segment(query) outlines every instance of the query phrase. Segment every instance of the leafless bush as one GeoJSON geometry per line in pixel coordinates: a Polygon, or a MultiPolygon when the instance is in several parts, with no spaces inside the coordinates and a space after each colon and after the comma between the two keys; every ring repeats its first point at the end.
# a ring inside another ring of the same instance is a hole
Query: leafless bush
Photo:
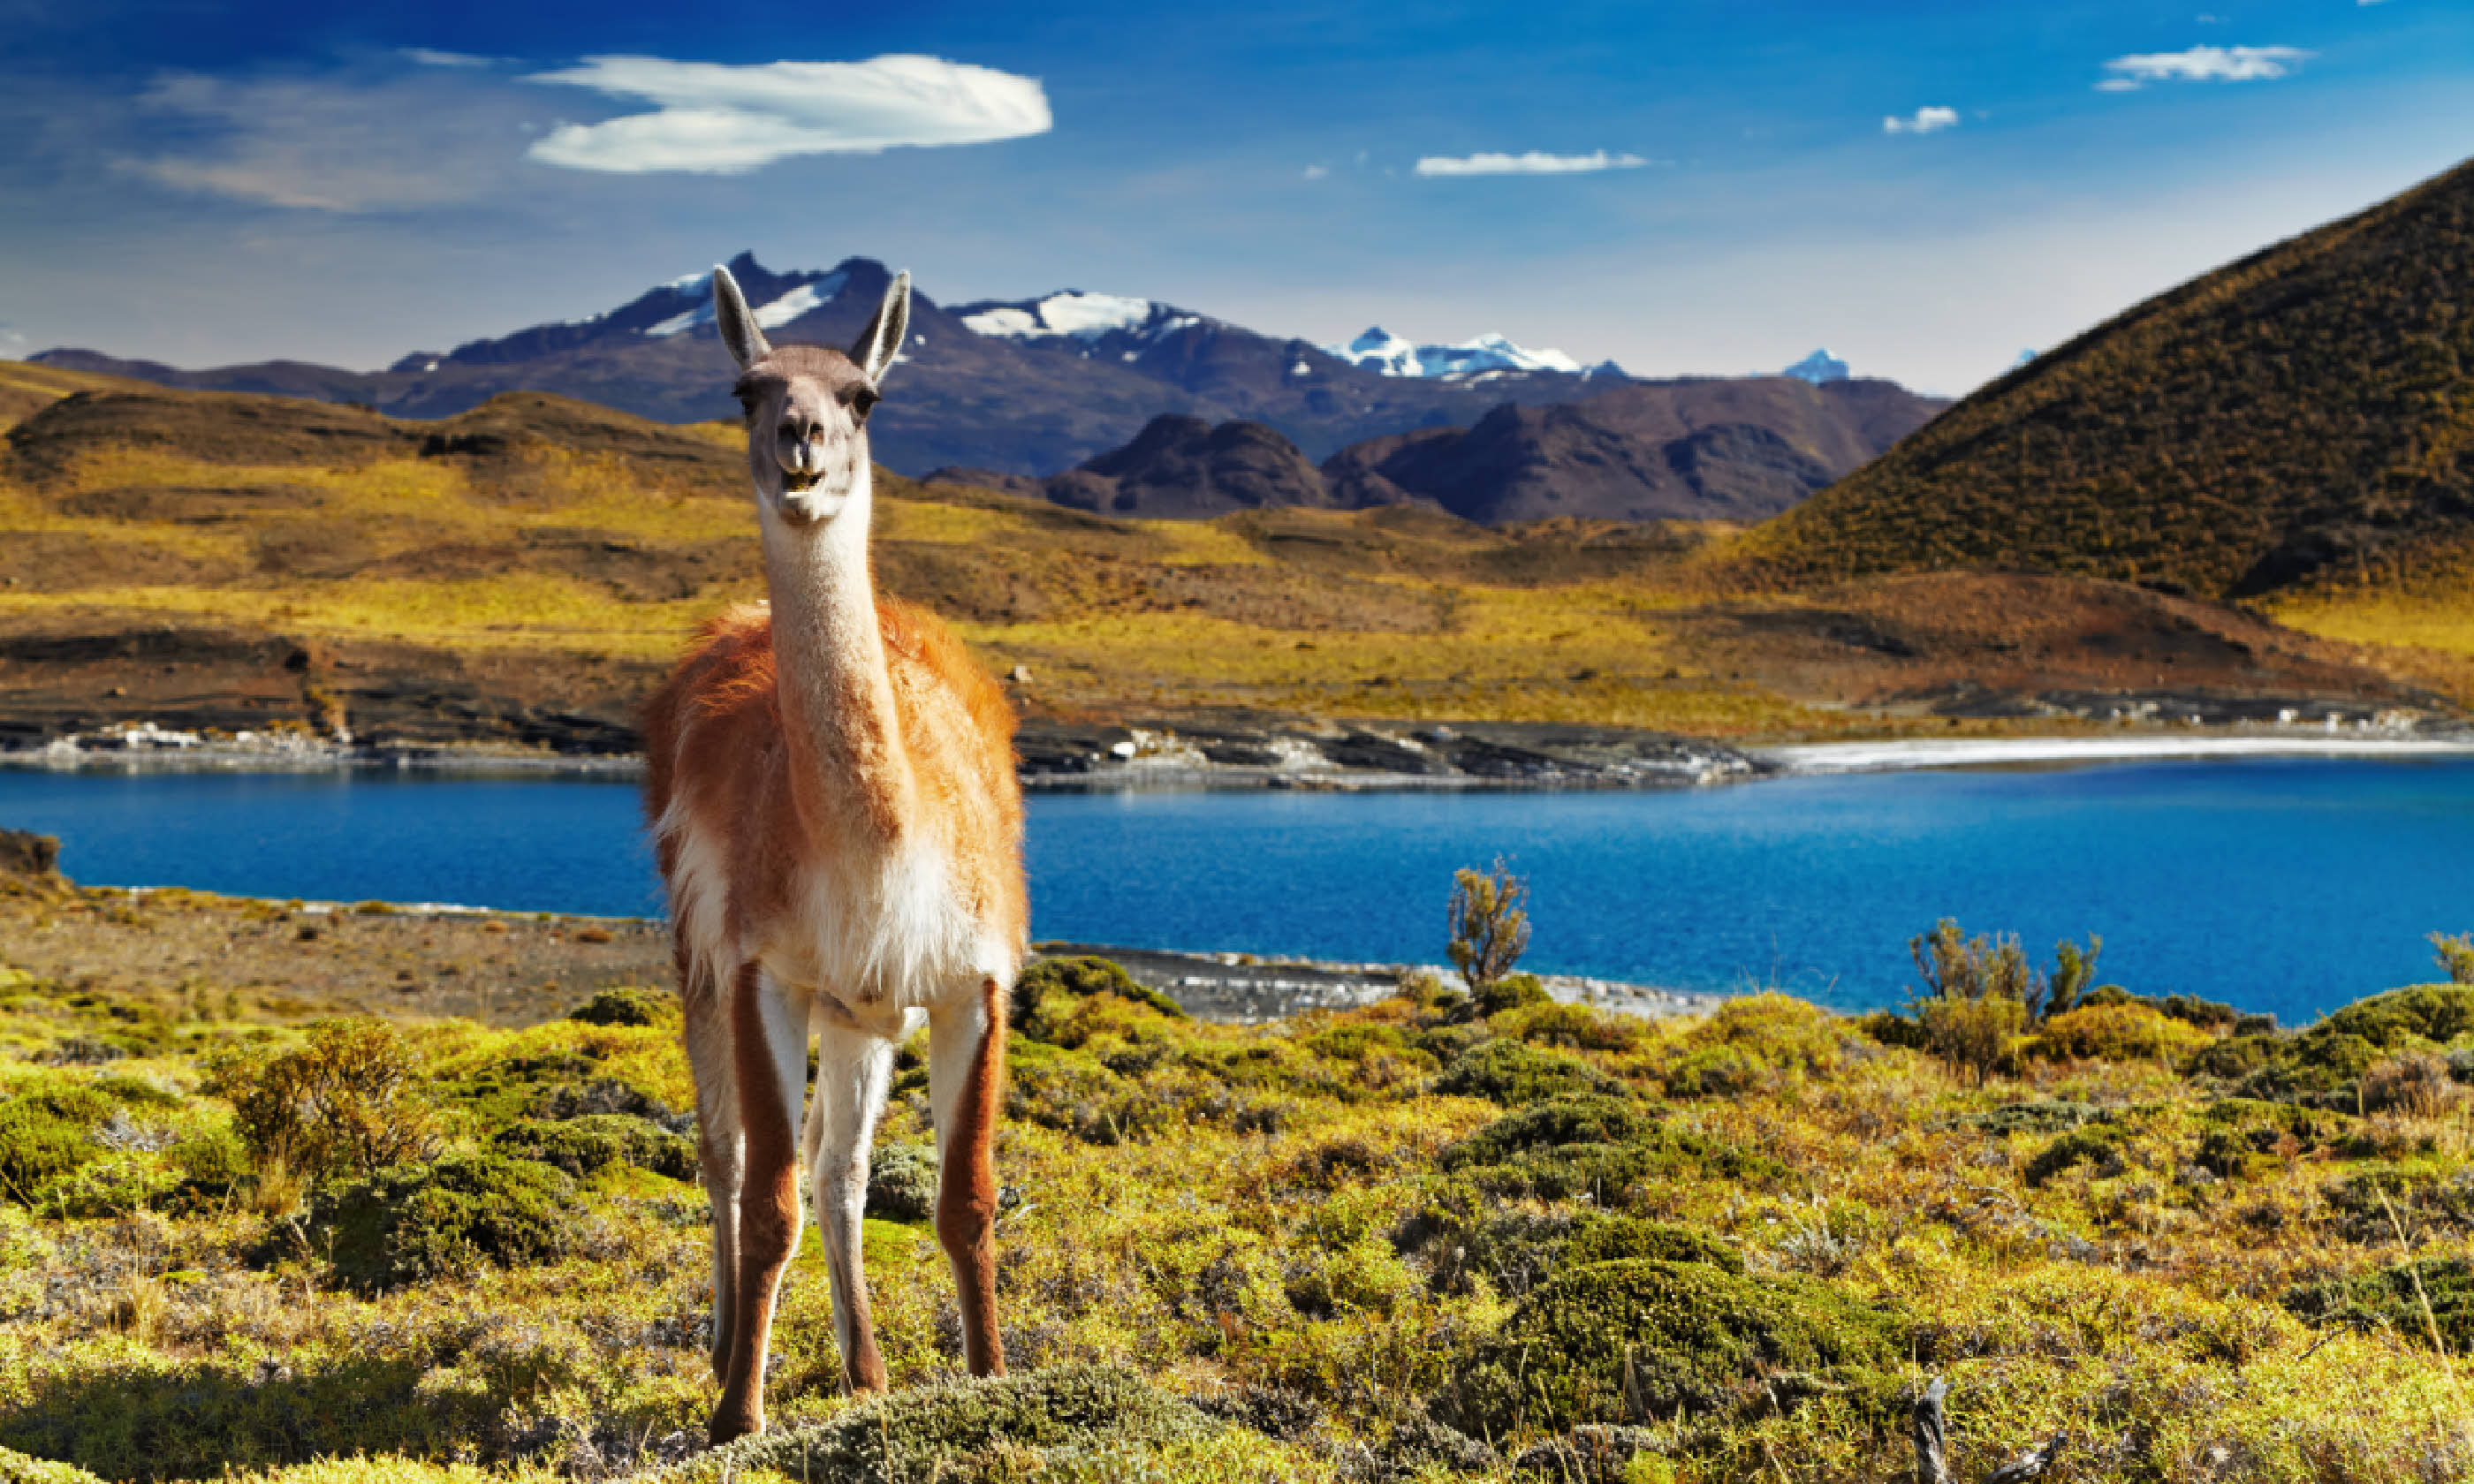
{"type": "Polygon", "coordinates": [[[429,1158],[440,1144],[436,1118],[418,1079],[418,1065],[394,1028],[376,1020],[343,1019],[315,1022],[302,1046],[262,1060],[240,1052],[210,1063],[205,1089],[233,1104],[235,1127],[263,1173],[314,1181],[344,1173],[368,1174],[400,1161],[429,1158]]]}
{"type": "Polygon", "coordinates": [[[1513,874],[1500,856],[1489,873],[1464,868],[1455,874],[1456,884],[1449,904],[1449,956],[1474,996],[1483,1000],[1493,986],[1509,974],[1529,941],[1529,926],[1520,904],[1526,895],[1526,881],[1513,874]]]}
{"type": "Polygon", "coordinates": [[[2361,1107],[2366,1113],[2391,1111],[2421,1118],[2443,1118],[2451,1115],[2467,1101],[2467,1089],[2453,1080],[2447,1059],[2428,1052],[2407,1052],[2373,1065],[2365,1075],[2360,1086],[2361,1107]]]}

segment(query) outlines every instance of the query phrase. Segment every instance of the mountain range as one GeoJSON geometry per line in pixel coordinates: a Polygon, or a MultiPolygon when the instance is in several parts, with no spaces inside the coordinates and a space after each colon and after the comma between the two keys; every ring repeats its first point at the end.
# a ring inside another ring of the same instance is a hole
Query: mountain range
{"type": "MultiPolygon", "coordinates": [[[[1501,403],[1561,402],[1591,387],[1592,374],[1540,364],[1475,377],[1397,377],[1356,366],[1304,340],[1270,337],[1202,314],[1149,300],[1068,291],[1034,300],[967,302],[949,309],[918,292],[898,386],[872,423],[878,458],[900,472],[961,464],[1021,475],[1053,473],[1127,443],[1159,414],[1265,422],[1319,459],[1365,438],[1424,426],[1468,425],[1501,403]]],[[[266,393],[365,405],[393,416],[436,419],[466,411],[505,391],[549,391],[662,421],[690,422],[736,416],[724,358],[712,326],[708,275],[694,273],[657,286],[609,313],[401,357],[383,371],[363,372],[287,360],[192,371],[66,347],[29,358],[44,365],[195,390],[266,393]]],[[[743,251],[728,264],[767,328],[788,339],[842,345],[857,336],[890,280],[883,263],[854,256],[826,271],[771,272],[743,251]]]]}
{"type": "MultiPolygon", "coordinates": [[[[917,293],[897,389],[872,422],[877,456],[890,468],[912,474],[957,465],[1014,476],[1050,475],[1126,446],[1158,416],[1262,423],[1318,462],[1370,438],[1476,424],[1499,407],[1560,404],[1631,380],[1611,362],[1586,368],[1556,350],[1529,350],[1497,334],[1453,346],[1417,345],[1375,329],[1341,347],[1261,334],[1201,313],[1145,299],[1067,290],[1028,300],[972,300],[948,307],[917,293]]],[[[693,422],[737,415],[713,325],[709,275],[700,271],[659,284],[607,313],[403,356],[380,371],[357,371],[290,360],[189,370],[67,347],[32,356],[39,364],[196,390],[274,394],[367,406],[392,416],[436,419],[464,412],[505,391],[552,392],[662,421],[693,422]]],[[[868,319],[890,278],[883,263],[853,256],[827,270],[773,272],[743,251],[728,264],[766,329],[788,339],[847,344],[868,319]]]]}
{"type": "Polygon", "coordinates": [[[1878,455],[1928,420],[1944,405],[1885,381],[1844,378],[1818,384],[1779,376],[1674,382],[1623,382],[1570,402],[1540,407],[1502,402],[1471,426],[1424,428],[1354,443],[1318,464],[1277,430],[1256,421],[1221,422],[1172,414],[1155,419],[1129,443],[1043,481],[984,468],[948,467],[928,480],[1037,495],[1079,510],[1149,518],[1207,518],[1242,510],[1285,507],[1354,510],[1392,505],[1419,505],[1489,526],[1560,516],[1631,521],[1716,519],[1751,523],[1788,509],[1878,455]]]}

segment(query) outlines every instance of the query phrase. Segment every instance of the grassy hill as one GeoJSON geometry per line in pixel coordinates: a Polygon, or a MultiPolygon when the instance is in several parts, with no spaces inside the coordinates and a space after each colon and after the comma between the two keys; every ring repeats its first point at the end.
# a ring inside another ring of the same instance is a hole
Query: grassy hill
{"type": "MultiPolygon", "coordinates": [[[[1950,1380],[1953,1476],[1977,1480],[2026,1445],[2066,1432],[2062,1478],[2191,1484],[2460,1479],[2474,1463],[2461,1360],[2474,1341],[2465,1089],[2448,1072],[2474,1043],[2474,987],[2432,985],[2365,1000],[2302,1035],[2267,1033],[2194,1002],[2098,1004],[1995,1036],[1989,1061],[1948,1060],[1905,1018],[1842,1019],[1783,995],[1753,995],[1704,1018],[1655,1023],[1553,1003],[1485,1014],[1420,987],[1367,1009],[1258,1027],[1196,1024],[1091,962],[1034,973],[1017,1004],[1001,1136],[1000,1304],[1013,1378],[961,1382],[950,1280],[922,1203],[933,1181],[920,1045],[903,1052],[880,1134],[862,1241],[892,1396],[861,1404],[838,1397],[829,1290],[813,1227],[784,1288],[767,1384],[776,1433],[717,1455],[694,1451],[715,1389],[703,1349],[708,1216],[677,1110],[692,1106],[673,1003],[660,991],[573,994],[574,1016],[494,1028],[467,1019],[335,1017],[328,981],[363,978],[376,925],[182,893],[138,898],[20,879],[0,894],[0,943],[41,933],[72,947],[98,920],[208,949],[196,965],[73,963],[41,974],[0,969],[0,1477],[46,1484],[224,1479],[257,1484],[543,1484],[558,1478],[1095,1481],[1818,1481],[1905,1477],[1907,1400],[1935,1375],[1950,1380]],[[288,954],[279,984],[239,963],[288,954]]],[[[583,963],[599,939],[572,922],[535,924],[536,955],[566,934],[583,963]]]]}
{"type": "Polygon", "coordinates": [[[1966,564],[2171,584],[2200,595],[2253,598],[2316,632],[2474,654],[2474,162],[2356,215],[2270,248],[2138,306],[1977,392],[1876,463],[1765,527],[1741,554],[1756,571],[1798,582],[1966,564]]]}
{"type": "MultiPolygon", "coordinates": [[[[738,429],[721,423],[672,427],[541,394],[514,394],[434,423],[290,398],[189,392],[12,366],[0,374],[16,415],[0,466],[0,734],[21,739],[139,717],[231,730],[348,726],[362,738],[522,741],[571,749],[624,750],[631,708],[697,622],[726,602],[762,595],[738,429]]],[[[943,612],[999,673],[1028,668],[1016,699],[1033,717],[1163,717],[1201,712],[1616,724],[1734,736],[1826,735],[1952,724],[1939,710],[1971,697],[2125,690],[2340,699],[2365,707],[2413,701],[2355,644],[2313,640],[2224,609],[2110,583],[1953,575],[1870,580],[1783,596],[1727,586],[1728,527],[1556,520],[1492,530],[1417,509],[1257,512],[1200,523],[1110,519],[1031,499],[881,474],[876,561],[883,585],[943,612]]]]}

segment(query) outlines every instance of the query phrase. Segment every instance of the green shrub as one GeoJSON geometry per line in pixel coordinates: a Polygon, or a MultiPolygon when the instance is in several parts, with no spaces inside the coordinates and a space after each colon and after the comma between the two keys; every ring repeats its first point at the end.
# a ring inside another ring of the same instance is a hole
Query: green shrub
{"type": "Polygon", "coordinates": [[[2344,1324],[2390,1331],[2408,1343],[2428,1349],[2433,1343],[2433,1328],[2449,1353],[2462,1357],[2474,1350],[2474,1263],[2459,1257],[2396,1264],[2355,1279],[2295,1286],[2282,1297],[2282,1306],[2308,1322],[2323,1325],[2344,1324]]]}
{"type": "Polygon", "coordinates": [[[1622,1205],[1633,1188],[1647,1183],[1697,1178],[1771,1183],[1786,1178],[1783,1166],[1721,1140],[1669,1128],[1637,1104],[1609,1096],[1569,1096],[1534,1103],[1494,1121],[1443,1151],[1439,1163],[1445,1172],[1462,1174],[1483,1191],[1500,1198],[1566,1200],[1585,1197],[1601,1206],[1622,1205]]]}
{"type": "Polygon", "coordinates": [[[1636,1422],[1727,1410],[1759,1391],[1762,1380],[1787,1374],[1831,1379],[1897,1360],[1897,1325],[1891,1317],[1864,1307],[1816,1281],[1743,1276],[1707,1263],[1633,1258],[1565,1268],[1521,1303],[1497,1333],[1474,1349],[1432,1403],[1437,1417],[1472,1435],[1501,1437],[1526,1429],[1563,1429],[1578,1424],[1636,1422]]]}
{"type": "Polygon", "coordinates": [[[2267,1159],[2302,1155],[2325,1146],[2344,1120],[2339,1115],[2292,1105],[2243,1098],[2226,1098],[2209,1108],[2203,1117],[2207,1126],[2195,1162],[2222,1178],[2236,1181],[2256,1172],[2267,1159]]]}
{"type": "Polygon", "coordinates": [[[2437,960],[2454,985],[2474,987],[2474,934],[2448,935],[2433,933],[2429,940],[2435,947],[2437,960]]]}
{"type": "Polygon", "coordinates": [[[1014,984],[1008,1010],[1008,1021],[1016,1032],[1042,1041],[1052,1040],[1058,1027],[1086,1001],[1096,996],[1109,996],[1145,1006],[1172,1019],[1186,1019],[1186,1013],[1171,998],[1137,983],[1117,963],[1097,955],[1041,960],[1025,969],[1014,984]]]}
{"type": "Polygon", "coordinates": [[[2125,1166],[2122,1155],[2123,1137],[2119,1130],[2108,1126],[2096,1126],[2063,1134],[2036,1155],[2022,1171],[2029,1186],[2043,1185],[2065,1170],[2081,1165],[2090,1165],[2099,1177],[2120,1174],[2125,1166]]]}
{"type": "Polygon", "coordinates": [[[218,1125],[207,1131],[180,1140],[165,1151],[165,1161],[181,1178],[180,1194],[192,1202],[220,1200],[249,1181],[254,1169],[249,1148],[229,1126],[218,1125]]]}
{"type": "Polygon", "coordinates": [[[438,1147],[439,1134],[419,1067],[397,1029],[371,1018],[313,1022],[302,1046],[262,1060],[247,1049],[231,1048],[209,1063],[206,1089],[231,1102],[236,1129],[261,1166],[279,1161],[295,1173],[316,1180],[340,1175],[368,1175],[391,1165],[427,1158],[438,1147]]]}
{"type": "Polygon", "coordinates": [[[492,1137],[494,1149],[514,1159],[535,1161],[557,1167],[570,1176],[586,1178],[614,1165],[630,1165],[681,1182],[694,1179],[698,1160],[693,1142],[637,1116],[622,1114],[590,1114],[558,1121],[527,1120],[506,1127],[492,1137]]]}
{"type": "Polygon", "coordinates": [[[2081,1002],[2082,1007],[2112,1006],[2138,1006],[2204,1030],[2212,1030],[2234,1026],[2244,1017],[2231,1004],[2176,993],[2156,997],[2134,994],[2119,986],[2108,985],[2090,993],[2081,1002]]]}
{"type": "Polygon", "coordinates": [[[2211,1038],[2202,1030],[2139,1003],[2090,1004],[2049,1018],[2040,1025],[2030,1051],[2049,1060],[2146,1061],[2175,1065],[2210,1044],[2211,1038]]]}
{"type": "Polygon", "coordinates": [[[928,1146],[896,1143],[877,1145],[871,1152],[865,1200],[866,1215],[897,1221],[920,1221],[934,1216],[940,1192],[939,1166],[935,1151],[928,1146]]]}
{"type": "Polygon", "coordinates": [[[91,1131],[110,1114],[114,1103],[95,1089],[60,1079],[49,1079],[23,1089],[0,1106],[0,1188],[20,1204],[36,1205],[44,1191],[55,1182],[98,1157],[104,1151],[91,1139],[91,1131]]]}
{"type": "Polygon", "coordinates": [[[2056,1133],[2074,1129],[2107,1118],[2103,1111],[2089,1103],[2067,1100],[2045,1100],[2008,1104],[1966,1117],[1963,1122],[1998,1135],[2056,1133]]]}
{"type": "Polygon", "coordinates": [[[2356,1036],[2384,1051],[2401,1049],[2417,1041],[2443,1044],[2474,1030],[2474,985],[2452,984],[2420,986],[2391,991],[2351,1003],[2301,1034],[2306,1045],[2317,1037],[2356,1036]]]}
{"type": "Polygon", "coordinates": [[[1466,1294],[1480,1278],[1510,1298],[1522,1297],[1564,1267],[1604,1261],[1644,1257],[1708,1263],[1740,1274],[1743,1258],[1712,1234],[1695,1228],[1594,1210],[1573,1213],[1538,1211],[1513,1208],[1485,1214],[1446,1215],[1422,1235],[1421,1245],[1432,1253],[1430,1281],[1439,1292],[1466,1294]]]}
{"type": "Polygon", "coordinates": [[[1646,1064],[1670,1097],[1737,1096],[1790,1079],[1830,1074],[1841,1066],[1856,1033],[1848,1022],[1811,1004],[1774,992],[1731,998],[1707,1017],[1650,1053],[1646,1064]]]}
{"type": "Polygon", "coordinates": [[[1170,1445],[1207,1437],[1221,1425],[1123,1364],[1074,1363],[991,1379],[955,1381],[910,1389],[849,1406],[827,1422],[780,1427],[701,1454],[655,1478],[706,1481],[776,1473],[810,1484],[862,1480],[877,1484],[937,1484],[975,1478],[1130,1479],[1142,1477],[1141,1463],[1170,1445]],[[1044,1462],[1055,1472],[1028,1472],[1044,1462]]]}
{"type": "Polygon", "coordinates": [[[2230,1081],[2242,1079],[2267,1065],[2276,1058],[2282,1046],[2281,1039],[2271,1034],[2250,1034],[2228,1037],[2215,1041],[2200,1049],[2187,1065],[2191,1072],[2230,1081]]]}
{"type": "Polygon", "coordinates": [[[1517,1041],[1500,1038],[1480,1043],[1453,1060],[1434,1088],[1438,1093],[1484,1098],[1506,1107],[1516,1107],[1546,1099],[1585,1093],[1620,1095],[1621,1084],[1575,1056],[1531,1046],[1517,1041]]]}
{"type": "Polygon", "coordinates": [[[73,1465],[37,1458],[0,1447],[0,1484],[101,1484],[97,1476],[73,1465]]]}
{"type": "Polygon", "coordinates": [[[641,988],[623,988],[601,991],[584,1005],[570,1013],[569,1019],[603,1027],[654,1027],[676,1023],[682,1017],[682,1009],[675,996],[666,992],[641,988]]]}
{"type": "Polygon", "coordinates": [[[431,1163],[400,1163],[357,1180],[333,1183],[317,1192],[310,1223],[331,1254],[336,1276],[356,1290],[373,1291],[467,1271],[484,1261],[508,1265],[544,1261],[559,1257],[570,1246],[572,1184],[561,1171],[539,1161],[486,1154],[447,1156],[431,1163]]]}
{"type": "Polygon", "coordinates": [[[1549,1000],[1506,1012],[1492,1020],[1492,1028],[1499,1035],[1534,1044],[1582,1050],[1622,1052],[1635,1050],[1650,1036],[1650,1024],[1640,1017],[1594,1009],[1589,1005],[1549,1000]]]}
{"type": "Polygon", "coordinates": [[[1479,1016],[1489,1017],[1498,1015],[1525,1010],[1553,1003],[1552,997],[1538,975],[1526,973],[1511,973],[1498,978],[1473,993],[1473,1002],[1479,1016]]]}
{"type": "Polygon", "coordinates": [[[1882,1045],[1916,1050],[1929,1050],[1929,1040],[1922,1024],[1916,1020],[1888,1010],[1876,1010],[1856,1017],[1851,1023],[1857,1032],[1882,1045]]]}

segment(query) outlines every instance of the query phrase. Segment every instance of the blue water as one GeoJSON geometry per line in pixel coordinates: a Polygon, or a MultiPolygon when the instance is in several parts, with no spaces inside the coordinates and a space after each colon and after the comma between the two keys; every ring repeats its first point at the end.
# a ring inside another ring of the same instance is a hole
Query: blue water
{"type": "MultiPolygon", "coordinates": [[[[2299,1021],[2375,991],[2432,977],[2427,932],[2474,928],[2474,763],[2273,759],[1806,778],[1718,789],[1655,793],[1338,795],[1249,792],[1041,795],[1028,802],[1034,935],[1045,938],[1378,960],[1440,960],[1451,870],[1506,855],[1532,885],[1532,967],[1709,991],[1772,985],[1850,1009],[1893,1002],[1912,982],[1905,941],[1948,914],[1974,931],[2017,931],[2041,957],[2059,937],[2103,934],[2100,976],[2147,993],[2193,993],[2299,1021]]],[[[0,770],[0,824],[61,835],[64,870],[93,884],[178,884],[257,897],[452,901],[517,909],[643,914],[660,910],[632,787],[601,783],[309,776],[61,775],[0,770]]]]}

